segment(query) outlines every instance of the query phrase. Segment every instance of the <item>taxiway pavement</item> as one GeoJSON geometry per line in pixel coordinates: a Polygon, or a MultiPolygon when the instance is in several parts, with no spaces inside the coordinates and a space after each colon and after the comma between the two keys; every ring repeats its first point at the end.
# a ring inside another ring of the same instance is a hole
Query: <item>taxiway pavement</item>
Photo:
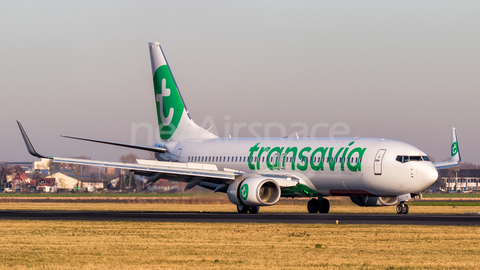
{"type": "Polygon", "coordinates": [[[476,225],[480,225],[480,215],[476,214],[454,215],[424,214],[410,214],[406,215],[390,214],[321,214],[287,213],[271,213],[243,214],[228,212],[131,212],[109,211],[28,211],[4,210],[0,212],[0,219],[17,220],[75,220],[98,221],[139,221],[162,222],[205,222],[209,223],[216,222],[261,223],[296,223],[313,224],[317,223],[330,224],[335,224],[337,220],[341,224],[384,224],[407,225],[461,225],[465,226],[476,225]]]}

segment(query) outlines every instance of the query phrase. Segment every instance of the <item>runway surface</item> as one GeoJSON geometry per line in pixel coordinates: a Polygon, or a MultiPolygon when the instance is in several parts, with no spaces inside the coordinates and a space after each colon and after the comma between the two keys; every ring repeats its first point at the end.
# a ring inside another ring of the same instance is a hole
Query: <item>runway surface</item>
{"type": "Polygon", "coordinates": [[[0,212],[0,219],[9,220],[74,220],[97,221],[138,221],[161,222],[205,222],[209,223],[218,222],[261,223],[295,223],[314,224],[316,223],[335,224],[338,219],[340,224],[384,224],[407,225],[461,225],[465,226],[474,225],[480,225],[480,215],[449,215],[427,214],[410,214],[406,215],[390,214],[314,214],[292,213],[273,213],[241,214],[229,212],[222,212],[216,213],[210,212],[206,213],[194,212],[128,212],[106,211],[27,211],[5,210],[0,212]]]}

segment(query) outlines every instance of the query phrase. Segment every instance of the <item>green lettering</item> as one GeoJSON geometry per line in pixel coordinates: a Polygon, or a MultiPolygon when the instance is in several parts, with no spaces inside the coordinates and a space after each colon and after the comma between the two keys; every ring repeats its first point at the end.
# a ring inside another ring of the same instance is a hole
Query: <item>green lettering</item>
{"type": "Polygon", "coordinates": [[[336,153],[334,159],[333,156],[333,149],[334,149],[333,147],[329,149],[329,166],[331,171],[334,171],[335,167],[335,161],[344,149],[344,147],[340,148],[340,150],[336,153]]]}
{"type": "Polygon", "coordinates": [[[280,148],[281,147],[275,147],[268,153],[267,158],[267,163],[266,161],[267,167],[271,170],[275,170],[273,169],[278,168],[278,163],[279,157],[283,151],[284,147],[280,148]],[[275,163],[272,165],[270,161],[271,155],[275,153],[277,153],[277,155],[275,157],[275,163]]]}
{"type": "Polygon", "coordinates": [[[270,147],[262,147],[259,152],[257,162],[257,170],[260,170],[260,166],[261,156],[263,153],[264,152],[266,152],[270,150],[270,147]]]}
{"type": "Polygon", "coordinates": [[[298,151],[297,147],[287,147],[285,153],[287,156],[289,153],[293,153],[292,158],[291,165],[291,169],[294,170],[295,170],[295,164],[294,160],[296,159],[297,155],[297,151],[298,151]]]}
{"type": "Polygon", "coordinates": [[[347,153],[349,149],[348,147],[344,150],[341,160],[341,171],[344,171],[345,158],[347,153]]]}
{"type": "Polygon", "coordinates": [[[250,154],[248,160],[248,166],[250,170],[255,170],[255,165],[253,163],[253,156],[254,152],[258,151],[259,150],[258,145],[261,143],[257,143],[255,146],[251,147],[249,151],[250,151],[250,154]]]}
{"type": "Polygon", "coordinates": [[[308,161],[306,161],[304,160],[308,157],[302,154],[305,152],[307,152],[307,153],[311,151],[311,147],[304,147],[299,153],[298,160],[299,158],[299,163],[297,164],[297,168],[302,171],[305,171],[308,167],[308,161]],[[300,165],[300,161],[301,162],[305,163],[302,165],[300,165]]]}
{"type": "Polygon", "coordinates": [[[311,164],[311,168],[315,171],[319,171],[319,170],[323,171],[324,169],[323,162],[321,161],[325,158],[326,152],[328,148],[320,147],[319,147],[312,152],[310,163],[311,164]],[[315,156],[319,151],[321,154],[320,160],[318,164],[314,164],[314,160],[315,156]]]}
{"type": "Polygon", "coordinates": [[[366,148],[362,148],[359,147],[355,148],[348,154],[348,157],[347,166],[350,171],[361,171],[361,162],[366,148]],[[351,164],[351,158],[353,154],[354,154],[357,153],[359,154],[356,164],[354,165],[351,164]]]}

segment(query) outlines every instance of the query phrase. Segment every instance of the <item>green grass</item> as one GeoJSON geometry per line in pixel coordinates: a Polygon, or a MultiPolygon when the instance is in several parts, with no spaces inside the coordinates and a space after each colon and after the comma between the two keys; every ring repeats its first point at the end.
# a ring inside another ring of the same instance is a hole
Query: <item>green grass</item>
{"type": "Polygon", "coordinates": [[[478,197],[480,200],[480,194],[468,193],[449,193],[447,194],[422,194],[422,197],[426,199],[429,198],[469,198],[473,198],[478,197]]]}
{"type": "MultiPolygon", "coordinates": [[[[116,203],[112,202],[104,203],[90,202],[92,203],[56,202],[25,202],[10,202],[0,203],[0,210],[24,210],[47,211],[148,211],[171,212],[236,212],[236,206],[230,203],[225,203],[222,201],[206,203],[199,202],[179,203],[174,202],[168,203],[151,203],[147,202],[123,203],[116,203]]],[[[466,213],[476,213],[480,212],[480,206],[467,206],[463,205],[457,206],[436,206],[410,205],[410,214],[449,214],[462,215],[466,213]]],[[[396,213],[395,206],[379,207],[361,207],[351,204],[344,204],[332,205],[329,213],[338,214],[348,213],[367,214],[392,214],[396,213]]],[[[307,209],[306,204],[277,204],[277,205],[266,207],[261,207],[260,213],[307,213],[307,209]]]]}
{"type": "Polygon", "coordinates": [[[254,269],[267,269],[478,269],[480,256],[480,226],[473,226],[355,225],[338,224],[291,224],[148,222],[61,221],[0,220],[0,268],[5,269],[254,269]]]}
{"type": "Polygon", "coordinates": [[[417,201],[419,202],[414,201],[412,202],[408,202],[409,205],[416,206],[480,206],[480,202],[427,202],[417,201]]]}

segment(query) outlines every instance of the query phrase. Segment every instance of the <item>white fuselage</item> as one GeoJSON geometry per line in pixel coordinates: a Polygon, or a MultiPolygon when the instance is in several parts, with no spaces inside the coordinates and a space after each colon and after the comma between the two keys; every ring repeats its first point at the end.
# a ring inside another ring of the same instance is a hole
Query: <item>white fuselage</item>
{"type": "Polygon", "coordinates": [[[402,142],[390,140],[366,138],[276,138],[263,139],[259,138],[220,138],[197,142],[169,142],[164,145],[177,161],[214,164],[220,169],[226,169],[242,171],[248,175],[267,175],[272,174],[290,176],[300,179],[309,187],[324,195],[353,196],[396,196],[409,193],[419,193],[435,182],[438,176],[437,171],[424,152],[413,146],[402,142]]]}

